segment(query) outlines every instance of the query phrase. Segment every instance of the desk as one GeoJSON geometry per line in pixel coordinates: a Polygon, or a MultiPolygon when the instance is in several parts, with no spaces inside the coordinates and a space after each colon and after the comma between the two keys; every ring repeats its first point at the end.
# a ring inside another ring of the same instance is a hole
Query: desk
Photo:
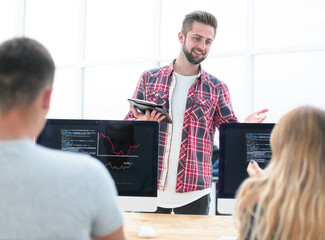
{"type": "Polygon", "coordinates": [[[124,213],[124,231],[127,240],[141,239],[137,237],[140,226],[147,225],[154,227],[157,235],[154,240],[214,240],[221,236],[238,236],[237,231],[234,224],[234,220],[232,216],[188,215],[162,214],[143,213],[124,213]]]}

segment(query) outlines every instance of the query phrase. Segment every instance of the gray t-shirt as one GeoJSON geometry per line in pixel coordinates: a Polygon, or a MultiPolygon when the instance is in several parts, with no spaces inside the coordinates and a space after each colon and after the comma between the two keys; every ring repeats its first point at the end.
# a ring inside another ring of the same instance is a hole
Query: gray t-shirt
{"type": "Polygon", "coordinates": [[[91,239],[91,235],[102,236],[109,234],[118,229],[123,224],[122,214],[116,202],[116,189],[113,181],[107,170],[98,160],[83,154],[76,154],[45,148],[35,144],[29,140],[24,139],[15,141],[0,142],[0,239],[17,239],[37,240],[58,239],[78,240],[91,239]]]}

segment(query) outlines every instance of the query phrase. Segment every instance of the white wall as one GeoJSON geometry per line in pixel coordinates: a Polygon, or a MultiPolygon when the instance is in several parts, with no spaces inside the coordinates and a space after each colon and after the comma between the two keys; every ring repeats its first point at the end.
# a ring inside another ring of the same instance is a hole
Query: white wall
{"type": "Polygon", "coordinates": [[[127,97],[131,96],[141,73],[145,70],[166,64],[178,55],[179,47],[177,36],[182,20],[186,13],[197,9],[212,12],[217,17],[219,25],[216,37],[210,55],[203,63],[203,68],[226,83],[230,90],[234,108],[240,120],[252,111],[266,107],[270,108],[267,122],[277,122],[284,113],[298,105],[311,104],[325,109],[325,102],[322,94],[325,87],[325,71],[323,65],[325,61],[325,2],[321,0],[157,0],[121,0],[117,1],[101,0],[18,0],[14,1],[0,0],[0,41],[15,36],[26,36],[35,38],[43,43],[51,52],[57,65],[52,104],[48,117],[55,118],[123,119],[128,109],[127,97]]]}

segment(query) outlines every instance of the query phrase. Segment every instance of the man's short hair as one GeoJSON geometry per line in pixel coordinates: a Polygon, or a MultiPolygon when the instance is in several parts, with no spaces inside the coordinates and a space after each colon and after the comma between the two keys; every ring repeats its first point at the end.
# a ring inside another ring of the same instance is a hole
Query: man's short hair
{"type": "Polygon", "coordinates": [[[188,31],[192,30],[192,27],[194,22],[198,22],[212,26],[214,29],[214,36],[216,33],[217,25],[217,21],[216,17],[212,14],[204,11],[193,11],[185,16],[185,17],[182,24],[182,33],[186,36],[188,32],[188,31]]]}
{"type": "Polygon", "coordinates": [[[52,85],[55,71],[55,64],[50,54],[46,48],[38,42],[29,38],[22,37],[20,38],[16,38],[3,42],[0,46],[0,114],[5,115],[11,110],[16,107],[23,109],[28,108],[34,101],[44,87],[52,85]]]}

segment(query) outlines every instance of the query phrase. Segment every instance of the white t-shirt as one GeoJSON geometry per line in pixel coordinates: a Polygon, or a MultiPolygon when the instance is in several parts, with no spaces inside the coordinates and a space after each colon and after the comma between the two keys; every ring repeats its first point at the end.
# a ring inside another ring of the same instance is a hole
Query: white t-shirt
{"type": "Polygon", "coordinates": [[[195,191],[191,192],[181,193],[176,193],[176,184],[177,170],[179,161],[179,157],[182,133],[185,110],[188,92],[191,86],[195,81],[198,75],[190,76],[183,76],[175,72],[174,74],[176,78],[176,85],[172,94],[171,108],[173,121],[172,128],[172,135],[169,159],[169,164],[166,183],[164,191],[158,191],[158,206],[165,208],[174,208],[183,206],[192,202],[200,198],[209,193],[210,193],[211,189],[209,188],[202,190],[195,191]]]}
{"type": "Polygon", "coordinates": [[[104,166],[97,160],[87,155],[71,153],[49,149],[36,145],[31,140],[24,139],[14,141],[0,142],[0,239],[56,240],[61,239],[68,240],[91,240],[91,234],[98,236],[108,235],[119,228],[123,221],[121,212],[116,201],[116,189],[113,180],[104,166]]]}

